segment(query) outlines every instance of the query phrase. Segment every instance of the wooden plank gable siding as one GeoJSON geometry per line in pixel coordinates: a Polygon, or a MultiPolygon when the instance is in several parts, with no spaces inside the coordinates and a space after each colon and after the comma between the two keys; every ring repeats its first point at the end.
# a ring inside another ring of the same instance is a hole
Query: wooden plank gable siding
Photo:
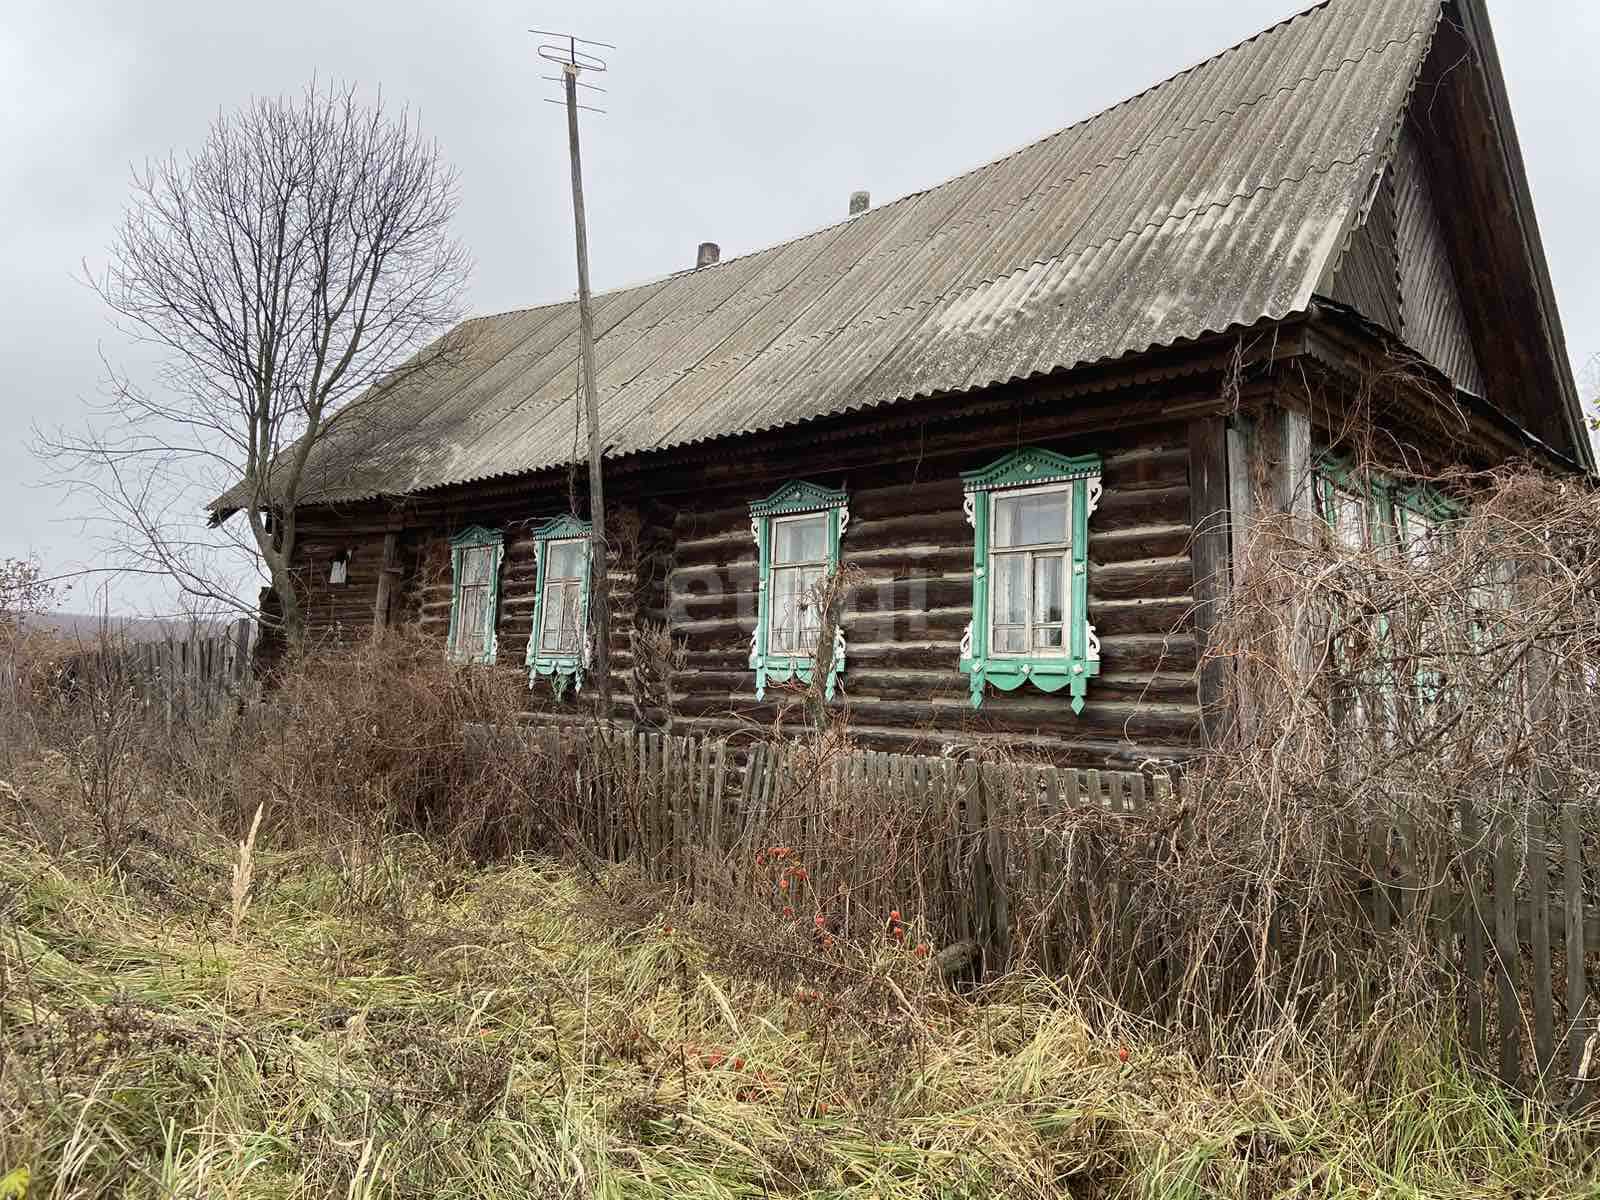
{"type": "Polygon", "coordinates": [[[1332,298],[1355,309],[1396,336],[1401,336],[1403,331],[1398,255],[1393,171],[1386,171],[1364,222],[1353,235],[1330,288],[1332,298]]]}
{"type": "Polygon", "coordinates": [[[1439,204],[1441,197],[1433,184],[1423,154],[1420,135],[1409,121],[1402,132],[1391,173],[1395,200],[1403,339],[1461,387],[1483,397],[1488,393],[1452,261],[1439,204]]]}

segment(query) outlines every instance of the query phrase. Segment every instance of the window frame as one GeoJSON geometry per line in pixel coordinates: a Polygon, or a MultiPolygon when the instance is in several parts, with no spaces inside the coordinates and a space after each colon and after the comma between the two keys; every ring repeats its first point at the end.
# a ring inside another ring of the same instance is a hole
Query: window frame
{"type": "Polygon", "coordinates": [[[1088,613],[1089,523],[1103,495],[1103,461],[1097,454],[1069,457],[1034,447],[1016,451],[979,470],[963,473],[965,516],[974,530],[972,617],[962,638],[959,668],[969,676],[971,705],[978,709],[984,702],[986,684],[1008,693],[1028,684],[1048,694],[1069,691],[1073,713],[1081,714],[1085,706],[1089,679],[1100,674],[1100,642],[1088,613]],[[1066,544],[1062,552],[1065,569],[1062,649],[1033,647],[1034,580],[1030,569],[1028,579],[1027,647],[1021,652],[993,651],[994,557],[1059,544],[1045,543],[1015,549],[994,547],[995,497],[1061,493],[1067,497],[1066,544]]]}
{"type": "MultiPolygon", "coordinates": [[[[1464,515],[1463,504],[1424,484],[1407,485],[1377,470],[1361,470],[1339,455],[1324,452],[1315,463],[1317,504],[1335,548],[1346,550],[1337,533],[1337,495],[1342,492],[1362,502],[1367,541],[1357,552],[1384,552],[1413,565],[1407,524],[1412,517],[1428,521],[1436,536],[1448,537],[1450,523],[1464,515]]],[[[1444,694],[1444,675],[1437,670],[1419,666],[1412,686],[1416,700],[1425,706],[1435,703],[1444,694]]],[[[1391,677],[1375,681],[1379,702],[1390,712],[1396,711],[1399,691],[1398,683],[1391,677]]],[[[1381,642],[1388,635],[1389,621],[1386,615],[1377,616],[1372,635],[1381,642]]],[[[1360,716],[1366,708],[1358,698],[1351,710],[1360,716]]]]}
{"type": "Polygon", "coordinates": [[[494,665],[498,651],[498,611],[500,587],[500,570],[505,551],[503,533],[474,524],[450,538],[452,573],[452,593],[446,654],[451,661],[465,665],[494,665]],[[487,625],[483,642],[476,650],[464,651],[459,642],[462,632],[460,619],[463,590],[463,571],[468,555],[483,551],[492,551],[486,601],[487,625]]]}
{"type": "MultiPolygon", "coordinates": [[[[799,681],[809,684],[815,679],[816,651],[771,653],[771,625],[775,607],[774,570],[789,569],[773,563],[776,528],[786,522],[825,514],[827,540],[823,579],[830,579],[839,569],[841,540],[849,524],[848,494],[842,489],[829,489],[806,481],[790,481],[764,499],[750,504],[750,531],[757,545],[757,616],[748,662],[755,674],[755,695],[764,700],[767,684],[799,681]]],[[[832,652],[824,688],[825,698],[832,700],[846,665],[847,642],[840,624],[833,629],[832,652]]],[[[792,565],[801,568],[812,565],[812,559],[792,565]]],[[[825,620],[819,613],[819,634],[825,620]]]]}
{"type": "Polygon", "coordinates": [[[581,692],[591,657],[592,639],[589,633],[589,606],[592,551],[592,523],[564,513],[547,521],[533,531],[535,546],[535,600],[533,618],[525,659],[530,690],[542,678],[551,679],[559,691],[571,684],[575,692],[581,692]],[[580,542],[585,549],[580,559],[579,611],[580,643],[577,652],[543,650],[549,559],[551,547],[564,542],[580,542]]]}

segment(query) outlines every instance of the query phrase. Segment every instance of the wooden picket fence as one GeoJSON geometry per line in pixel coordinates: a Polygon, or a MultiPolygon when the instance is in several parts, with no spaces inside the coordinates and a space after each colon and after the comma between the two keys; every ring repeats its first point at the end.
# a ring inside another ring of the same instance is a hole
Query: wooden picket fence
{"type": "MultiPolygon", "coordinates": [[[[522,730],[520,737],[549,771],[551,814],[591,855],[636,865],[650,880],[675,884],[695,898],[730,891],[805,921],[818,913],[831,931],[853,935],[881,930],[889,912],[901,911],[912,935],[939,950],[971,948],[954,960],[985,972],[1027,960],[1050,973],[1075,977],[1154,1017],[1170,1016],[1185,980],[1157,921],[1141,908],[1150,887],[1094,828],[1134,819],[1181,844],[1198,808],[1186,782],[1155,774],[851,751],[818,762],[804,745],[729,741],[612,730],[522,730]]],[[[1517,815],[1486,820],[1466,803],[1449,846],[1423,845],[1407,822],[1375,819],[1344,832],[1351,889],[1372,943],[1342,957],[1367,973],[1350,977],[1328,963],[1325,984],[1355,994],[1356,1020],[1371,1012],[1362,996],[1378,990],[1371,972],[1392,950],[1421,948],[1455,998],[1459,1024],[1447,1033],[1476,1061],[1496,1071],[1507,1084],[1569,1094],[1583,1075],[1600,1074],[1593,975],[1600,957],[1600,923],[1588,859],[1599,839],[1593,806],[1530,794],[1517,815]]],[[[1292,952],[1275,930],[1266,952],[1276,960],[1292,952]]]]}
{"type": "Polygon", "coordinates": [[[253,622],[240,620],[218,633],[144,641],[121,641],[110,637],[62,660],[58,668],[58,685],[63,691],[88,693],[108,687],[132,690],[169,725],[210,719],[241,701],[248,693],[253,680],[252,661],[253,622]]]}

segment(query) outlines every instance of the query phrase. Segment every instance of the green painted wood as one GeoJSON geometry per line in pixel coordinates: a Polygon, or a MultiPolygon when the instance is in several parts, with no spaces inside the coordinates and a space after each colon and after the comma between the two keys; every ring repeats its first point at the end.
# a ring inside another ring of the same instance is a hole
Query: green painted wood
{"type": "Polygon", "coordinates": [[[981,469],[962,473],[968,518],[974,532],[972,619],[964,637],[959,669],[969,676],[971,704],[982,706],[986,685],[1010,692],[1027,685],[1047,693],[1067,691],[1073,712],[1083,712],[1088,683],[1100,670],[1098,643],[1088,619],[1088,522],[1100,499],[1101,459],[1094,454],[1071,459],[1034,446],[1013,452],[981,469]],[[989,581],[992,565],[990,538],[991,497],[1007,489],[1059,487],[1067,494],[1070,506],[1070,569],[1065,654],[998,655],[990,652],[989,581]]]}

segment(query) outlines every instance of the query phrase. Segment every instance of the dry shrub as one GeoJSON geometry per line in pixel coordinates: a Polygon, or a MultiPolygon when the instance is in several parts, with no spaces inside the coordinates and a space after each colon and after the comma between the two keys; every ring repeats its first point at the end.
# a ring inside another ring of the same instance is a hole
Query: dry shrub
{"type": "Polygon", "coordinates": [[[511,849],[503,833],[509,801],[497,772],[467,748],[470,728],[509,721],[525,702],[526,685],[519,670],[458,667],[445,659],[436,640],[407,629],[350,644],[321,647],[280,669],[275,685],[239,733],[231,826],[242,831],[257,804],[266,802],[265,836],[315,844],[384,837],[414,831],[439,840],[446,848],[482,857],[511,849]]]}
{"type": "MultiPolygon", "coordinates": [[[[1557,829],[1557,807],[1593,796],[1600,765],[1600,507],[1584,482],[1508,472],[1432,481],[1471,504],[1425,552],[1408,553],[1379,534],[1358,548],[1336,544],[1320,514],[1274,515],[1252,527],[1210,654],[1227,669],[1223,743],[1190,765],[1186,811],[1103,827],[1097,839],[1118,855],[1120,876],[1139,880],[1137,910],[1153,956],[1182,966],[1169,997],[1179,1023],[1273,1035],[1336,1023],[1374,1029],[1443,998],[1448,1011],[1459,988],[1455,934],[1430,921],[1431,898],[1458,904],[1470,872],[1483,870],[1482,829],[1524,829],[1531,815],[1557,829]],[[1373,937],[1374,887],[1402,902],[1406,917],[1392,938],[1373,937]],[[1391,852],[1402,850],[1418,871],[1410,880],[1391,875],[1391,852]]],[[[1593,845],[1596,821],[1585,807],[1585,839],[1593,845]]]]}

